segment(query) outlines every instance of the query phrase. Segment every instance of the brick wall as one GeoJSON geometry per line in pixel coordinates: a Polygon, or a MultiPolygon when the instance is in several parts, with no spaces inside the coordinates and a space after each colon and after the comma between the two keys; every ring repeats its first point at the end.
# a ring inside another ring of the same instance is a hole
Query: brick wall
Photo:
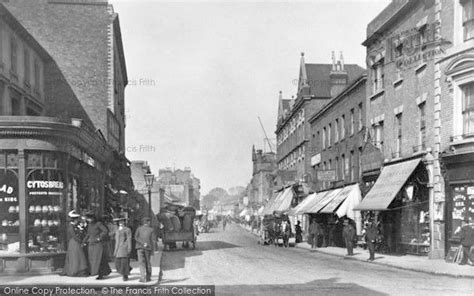
{"type": "MultiPolygon", "coordinates": [[[[109,71],[108,31],[111,20],[107,5],[98,3],[92,5],[82,4],[63,4],[63,2],[75,2],[73,1],[54,1],[38,0],[34,1],[24,0],[13,0],[4,4],[48,52],[57,63],[64,76],[79,100],[80,103],[89,116],[95,127],[99,129],[107,136],[107,114],[109,87],[110,80],[109,71]]],[[[63,112],[62,107],[58,106],[58,110],[52,110],[52,114],[63,112]]],[[[81,110],[70,110],[75,113],[81,110]]],[[[59,94],[54,97],[59,99],[59,94]]],[[[71,108],[77,108],[77,104],[71,108]]]]}
{"type": "MultiPolygon", "coordinates": [[[[336,157],[341,161],[343,154],[346,159],[351,157],[351,151],[353,151],[352,166],[354,170],[354,179],[351,180],[350,173],[346,175],[338,169],[338,180],[345,180],[345,183],[359,182],[359,149],[363,144],[363,133],[358,126],[358,119],[357,114],[358,106],[361,102],[364,109],[366,95],[365,78],[361,83],[357,85],[354,89],[341,97],[323,113],[319,116],[313,119],[311,123],[311,144],[312,156],[319,153],[321,154],[321,161],[319,165],[312,169],[313,180],[316,182],[316,190],[319,191],[329,186],[329,183],[324,184],[317,182],[316,173],[316,169],[323,169],[323,162],[328,163],[331,159],[334,170],[335,162],[336,157]],[[334,139],[334,126],[336,118],[340,120],[344,114],[345,119],[344,124],[345,133],[344,138],[340,138],[335,144],[334,139]],[[328,126],[330,122],[333,127],[331,131],[331,146],[323,149],[321,141],[323,128],[328,126]],[[352,135],[350,130],[351,120],[350,110],[354,109],[354,132],[352,135]]],[[[310,164],[310,157],[307,162],[310,164]]],[[[365,112],[361,113],[364,117],[365,112]]],[[[342,166],[339,163],[339,168],[342,166]]],[[[365,118],[361,120],[364,122],[365,118]]]]}

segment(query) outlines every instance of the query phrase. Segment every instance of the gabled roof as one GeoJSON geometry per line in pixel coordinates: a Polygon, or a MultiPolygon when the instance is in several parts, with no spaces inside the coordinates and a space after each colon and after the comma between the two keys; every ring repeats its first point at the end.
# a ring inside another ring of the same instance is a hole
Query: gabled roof
{"type": "MultiPolygon", "coordinates": [[[[307,83],[310,89],[310,95],[315,97],[322,98],[327,98],[331,97],[330,91],[331,89],[330,75],[333,65],[331,64],[305,64],[307,79],[307,83]]],[[[365,69],[355,64],[345,64],[343,69],[347,72],[348,78],[348,84],[352,81],[359,77],[365,70],[365,69]]]]}

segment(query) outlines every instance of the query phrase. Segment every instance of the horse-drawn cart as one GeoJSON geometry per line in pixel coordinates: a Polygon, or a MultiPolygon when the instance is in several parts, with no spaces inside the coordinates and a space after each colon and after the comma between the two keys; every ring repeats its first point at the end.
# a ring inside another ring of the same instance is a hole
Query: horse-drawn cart
{"type": "Polygon", "coordinates": [[[177,208],[169,207],[156,216],[163,226],[162,231],[162,241],[164,245],[164,249],[167,250],[176,248],[176,242],[182,242],[183,248],[189,248],[191,242],[193,250],[196,246],[197,234],[194,224],[194,219],[196,212],[192,207],[184,207],[177,208]]]}

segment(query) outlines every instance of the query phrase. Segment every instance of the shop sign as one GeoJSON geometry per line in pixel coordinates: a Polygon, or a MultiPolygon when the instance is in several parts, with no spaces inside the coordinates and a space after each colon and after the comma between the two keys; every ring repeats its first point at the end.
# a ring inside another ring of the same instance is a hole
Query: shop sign
{"type": "Polygon", "coordinates": [[[17,180],[13,173],[7,172],[5,176],[4,172],[0,173],[0,202],[11,202],[18,203],[17,190],[17,180]]]}
{"type": "Polygon", "coordinates": [[[29,190],[29,195],[39,195],[37,196],[46,195],[61,195],[61,191],[64,187],[64,183],[61,181],[27,181],[27,187],[29,190]]]}
{"type": "Polygon", "coordinates": [[[336,179],[336,171],[334,170],[318,170],[317,173],[317,177],[318,181],[335,181],[336,179]]]}

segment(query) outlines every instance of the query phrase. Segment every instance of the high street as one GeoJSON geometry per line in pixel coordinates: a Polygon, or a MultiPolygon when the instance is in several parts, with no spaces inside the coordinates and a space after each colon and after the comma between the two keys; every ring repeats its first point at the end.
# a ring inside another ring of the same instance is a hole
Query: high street
{"type": "Polygon", "coordinates": [[[162,265],[163,275],[161,285],[216,285],[216,295],[472,295],[473,285],[472,279],[462,279],[401,270],[393,268],[326,255],[297,248],[283,248],[271,246],[262,246],[257,243],[257,238],[233,223],[224,232],[220,229],[211,233],[199,235],[196,250],[179,250],[163,253],[162,265]]]}

